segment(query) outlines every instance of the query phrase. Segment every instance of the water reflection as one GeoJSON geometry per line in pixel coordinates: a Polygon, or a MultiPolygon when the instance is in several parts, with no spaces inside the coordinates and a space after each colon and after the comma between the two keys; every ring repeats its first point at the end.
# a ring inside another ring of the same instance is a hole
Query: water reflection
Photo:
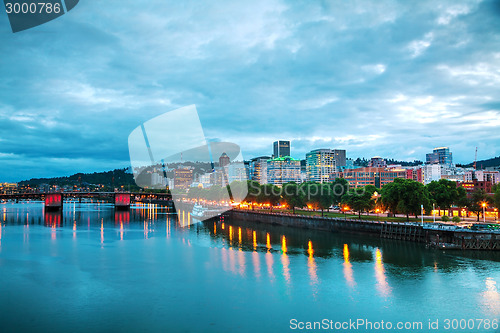
{"type": "Polygon", "coordinates": [[[344,244],[343,250],[344,264],[343,262],[344,270],[344,276],[346,281],[349,286],[349,287],[353,288],[355,285],[355,283],[353,275],[353,269],[352,265],[349,260],[349,249],[347,244],[344,244]]]}
{"type": "Polygon", "coordinates": [[[485,279],[485,284],[486,290],[482,293],[483,298],[483,302],[485,306],[490,314],[496,316],[500,315],[500,295],[498,290],[497,283],[493,278],[489,277],[485,279]]]}
{"type": "Polygon", "coordinates": [[[245,255],[246,255],[241,249],[237,252],[239,269],[239,273],[241,276],[245,276],[246,272],[246,262],[245,255]]]}
{"type": "Polygon", "coordinates": [[[391,291],[391,289],[388,283],[386,278],[384,265],[382,259],[382,253],[378,247],[375,251],[375,274],[377,282],[377,288],[381,294],[385,297],[389,296],[391,291]]]}
{"type": "MultiPolygon", "coordinates": [[[[93,241],[104,249],[114,242],[136,239],[151,240],[155,237],[170,238],[169,245],[177,239],[187,246],[196,243],[213,248],[216,255],[213,259],[226,274],[258,280],[262,283],[270,283],[276,286],[283,285],[290,294],[304,285],[308,286],[307,293],[320,299],[323,294],[335,289],[337,293],[348,293],[354,295],[351,290],[372,290],[382,300],[397,297],[398,286],[405,283],[403,276],[408,280],[423,279],[430,273],[439,272],[439,277],[444,280],[443,274],[459,274],[472,268],[490,272],[482,260],[463,261],[465,256],[490,260],[485,262],[499,265],[491,261],[499,259],[497,253],[476,253],[458,252],[462,257],[439,251],[425,249],[421,244],[405,243],[366,237],[299,229],[288,229],[280,227],[225,219],[200,223],[191,225],[191,215],[188,211],[173,215],[160,206],[148,204],[134,206],[128,211],[115,211],[112,205],[103,204],[83,205],[72,203],[70,207],[62,212],[43,212],[43,205],[27,208],[20,205],[13,209],[2,207],[3,221],[0,225],[0,245],[5,249],[5,243],[12,235],[8,228],[17,225],[25,226],[21,230],[24,243],[37,242],[36,237],[29,236],[43,228],[53,241],[63,242],[65,233],[60,230],[66,228],[74,239],[84,237],[93,241]],[[340,275],[333,286],[332,276],[340,275]],[[334,273],[323,276],[319,273],[329,271],[334,273]],[[368,268],[370,274],[364,274],[368,268]],[[190,224],[190,229],[183,227],[190,224]]],[[[499,277],[488,273],[488,278],[480,277],[480,286],[484,287],[475,294],[476,301],[493,315],[499,315],[500,299],[498,288],[499,277]]]]}
{"type": "Polygon", "coordinates": [[[314,252],[313,245],[311,240],[309,240],[308,243],[308,251],[307,249],[308,255],[308,270],[310,278],[311,283],[314,287],[318,282],[317,270],[317,266],[314,257],[314,252]]]}
{"type": "Polygon", "coordinates": [[[52,228],[56,228],[61,227],[63,217],[62,212],[50,212],[48,211],[44,213],[44,221],[45,225],[50,227],[52,228]]]}
{"type": "Polygon", "coordinates": [[[267,251],[265,254],[265,258],[267,269],[268,275],[271,282],[273,282],[275,277],[274,276],[273,264],[274,260],[273,259],[273,255],[271,252],[267,251]]]}
{"type": "Polygon", "coordinates": [[[229,247],[228,253],[229,255],[229,263],[230,271],[236,274],[236,265],[235,256],[235,252],[232,247],[229,247]]]}
{"type": "Polygon", "coordinates": [[[291,281],[290,278],[290,271],[289,264],[290,266],[290,261],[287,254],[286,238],[283,234],[282,239],[282,253],[281,258],[283,269],[283,276],[288,285],[291,281]]]}

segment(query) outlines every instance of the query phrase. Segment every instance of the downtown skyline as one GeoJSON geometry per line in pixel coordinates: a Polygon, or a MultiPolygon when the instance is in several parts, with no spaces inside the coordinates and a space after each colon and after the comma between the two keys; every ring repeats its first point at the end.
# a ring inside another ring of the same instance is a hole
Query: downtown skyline
{"type": "Polygon", "coordinates": [[[408,161],[425,160],[425,155],[435,147],[450,146],[456,163],[471,163],[478,146],[478,160],[500,156],[500,102],[497,97],[500,80],[500,53],[495,43],[500,37],[500,7],[493,1],[440,2],[439,7],[429,0],[415,4],[399,2],[322,3],[274,1],[250,3],[185,4],[158,2],[122,5],[111,0],[105,4],[81,3],[67,16],[27,31],[12,35],[6,16],[0,16],[1,50],[3,57],[0,69],[0,181],[16,181],[37,177],[48,177],[115,169],[130,166],[127,142],[129,133],[144,121],[182,106],[196,104],[207,139],[233,142],[241,146],[244,159],[271,154],[274,140],[292,141],[292,157],[303,158],[308,151],[321,148],[346,149],[349,158],[378,156],[408,161]]]}

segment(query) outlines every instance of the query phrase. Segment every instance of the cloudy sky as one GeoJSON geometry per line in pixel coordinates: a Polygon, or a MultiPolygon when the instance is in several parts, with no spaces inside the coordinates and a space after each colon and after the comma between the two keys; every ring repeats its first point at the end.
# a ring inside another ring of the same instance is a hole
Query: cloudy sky
{"type": "Polygon", "coordinates": [[[346,148],[348,157],[369,157],[377,155],[404,160],[422,159],[435,146],[450,146],[456,162],[472,162],[476,145],[479,159],[500,156],[500,3],[491,1],[278,1],[274,0],[193,2],[189,1],[83,1],[63,17],[35,28],[12,34],[5,12],[0,14],[0,181],[15,181],[27,178],[106,170],[130,165],[127,139],[132,130],[149,119],[182,106],[196,104],[206,138],[239,143],[246,158],[272,153],[272,141],[283,139],[292,140],[292,156],[302,159],[307,151],[318,148],[346,148]]]}

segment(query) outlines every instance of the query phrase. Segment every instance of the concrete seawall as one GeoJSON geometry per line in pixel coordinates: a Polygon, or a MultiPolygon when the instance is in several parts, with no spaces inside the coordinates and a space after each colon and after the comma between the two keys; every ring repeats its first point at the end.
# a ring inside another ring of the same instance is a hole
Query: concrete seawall
{"type": "Polygon", "coordinates": [[[440,248],[455,249],[486,250],[500,250],[500,232],[480,231],[474,231],[453,226],[439,227],[429,224],[423,226],[419,223],[413,222],[406,223],[400,222],[372,221],[364,220],[295,215],[283,213],[275,213],[234,209],[223,214],[230,219],[235,219],[250,222],[261,223],[288,227],[321,230],[329,232],[344,232],[364,234],[368,234],[375,237],[408,241],[426,243],[440,248]]]}
{"type": "Polygon", "coordinates": [[[369,233],[379,235],[382,229],[382,223],[373,221],[367,221],[361,220],[353,222],[352,220],[346,220],[339,218],[330,218],[324,217],[306,216],[287,214],[277,213],[259,212],[233,209],[227,213],[228,217],[251,222],[256,222],[275,225],[297,228],[313,229],[333,232],[346,231],[369,233]]]}

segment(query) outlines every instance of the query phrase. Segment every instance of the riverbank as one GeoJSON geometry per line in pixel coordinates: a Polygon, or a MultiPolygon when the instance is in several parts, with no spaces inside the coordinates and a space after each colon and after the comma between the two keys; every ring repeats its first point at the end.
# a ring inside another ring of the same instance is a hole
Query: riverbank
{"type": "Polygon", "coordinates": [[[472,230],[455,226],[448,226],[436,225],[431,223],[401,222],[380,221],[311,216],[283,213],[254,211],[234,209],[223,214],[230,219],[236,219],[251,222],[297,228],[320,230],[330,232],[345,232],[371,235],[373,237],[425,243],[431,246],[442,248],[472,250],[500,250],[500,232],[472,230]]]}

